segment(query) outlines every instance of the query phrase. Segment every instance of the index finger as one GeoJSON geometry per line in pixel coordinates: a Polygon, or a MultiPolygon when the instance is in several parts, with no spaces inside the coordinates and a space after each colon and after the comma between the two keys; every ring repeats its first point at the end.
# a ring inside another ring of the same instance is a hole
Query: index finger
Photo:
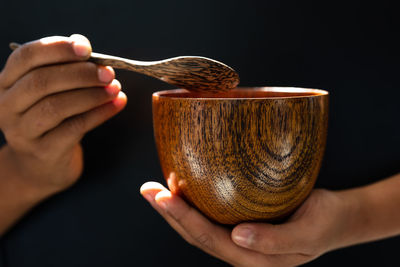
{"type": "Polygon", "coordinates": [[[266,263],[273,261],[262,254],[238,246],[232,242],[229,230],[221,226],[214,224],[207,219],[195,209],[190,206],[181,198],[177,195],[173,194],[164,187],[155,183],[148,183],[142,186],[141,193],[145,195],[148,194],[155,195],[154,203],[160,213],[172,227],[190,243],[198,247],[208,253],[216,257],[236,266],[242,265],[247,266],[258,266],[261,262],[266,263]]]}
{"type": "Polygon", "coordinates": [[[91,45],[87,38],[81,35],[73,35],[69,37],[56,36],[43,38],[35,41],[24,44],[18,48],[10,55],[4,68],[0,75],[0,88],[10,88],[18,79],[31,70],[42,66],[77,61],[87,60],[91,53],[91,45]]]}

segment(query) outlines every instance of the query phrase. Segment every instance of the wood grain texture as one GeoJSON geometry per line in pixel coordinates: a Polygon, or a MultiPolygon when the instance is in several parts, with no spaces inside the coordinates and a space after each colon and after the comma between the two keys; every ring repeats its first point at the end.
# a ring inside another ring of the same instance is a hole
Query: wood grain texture
{"type": "Polygon", "coordinates": [[[217,61],[203,57],[185,56],[172,58],[160,61],[146,62],[130,60],[96,53],[93,53],[89,60],[95,63],[109,66],[120,69],[126,69],[147,75],[161,80],[172,85],[192,91],[200,92],[215,93],[232,89],[236,87],[239,83],[239,76],[233,69],[226,65],[217,61]]]}
{"type": "Polygon", "coordinates": [[[273,221],[289,215],[304,201],[314,186],[320,167],[325,147],[328,117],[328,93],[322,90],[283,88],[266,88],[256,88],[236,89],[227,93],[206,96],[179,90],[160,92],[153,94],[153,116],[155,140],[163,173],[172,191],[181,195],[211,219],[222,224],[235,224],[245,221],[273,221]]]}
{"type": "MultiPolygon", "coordinates": [[[[172,85],[195,92],[208,93],[217,93],[227,91],[237,87],[240,81],[239,76],[233,69],[225,64],[209,58],[194,56],[181,56],[158,61],[139,61],[103,54],[92,52],[88,61],[101,65],[108,66],[118,69],[123,69],[132,71],[147,75],[161,80],[172,85]]],[[[18,49],[21,45],[12,41],[8,46],[13,50],[18,49]]]]}

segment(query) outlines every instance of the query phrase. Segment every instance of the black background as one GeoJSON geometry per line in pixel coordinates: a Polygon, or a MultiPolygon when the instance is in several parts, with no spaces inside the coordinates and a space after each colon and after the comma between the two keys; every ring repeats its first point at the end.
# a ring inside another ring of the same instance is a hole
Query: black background
{"type": "MultiPolygon", "coordinates": [[[[199,1],[115,1],[0,1],[0,64],[4,63],[9,53],[8,41],[24,42],[52,35],[84,34],[89,38],[95,51],[141,60],[154,60],[181,55],[201,55],[217,59],[235,68],[241,76],[241,84],[248,86],[272,85],[310,87],[330,90],[331,95],[329,137],[326,154],[317,186],[332,189],[342,189],[367,184],[399,172],[400,127],[398,39],[398,13],[390,1],[349,1],[342,3],[335,1],[288,1],[276,0],[254,1],[203,0],[199,1]]],[[[221,262],[185,243],[139,195],[139,185],[148,180],[163,181],[153,139],[151,115],[151,92],[172,88],[157,80],[133,73],[118,70],[117,75],[129,99],[127,108],[115,118],[87,135],[83,141],[86,158],[85,174],[75,186],[39,205],[2,239],[3,259],[7,266],[159,266],[226,266],[221,262]]],[[[398,249],[400,245],[400,237],[344,249],[326,254],[305,266],[399,266],[398,249]]]]}

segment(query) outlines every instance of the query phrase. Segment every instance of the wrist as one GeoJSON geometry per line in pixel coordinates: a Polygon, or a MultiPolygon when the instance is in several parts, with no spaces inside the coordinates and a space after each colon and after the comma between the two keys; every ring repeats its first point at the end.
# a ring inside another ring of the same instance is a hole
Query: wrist
{"type": "Polygon", "coordinates": [[[6,231],[20,218],[27,212],[36,205],[50,195],[49,192],[35,188],[25,181],[21,175],[21,170],[23,167],[16,162],[8,146],[3,146],[0,150],[0,236],[6,231]]]}
{"type": "Polygon", "coordinates": [[[365,200],[363,195],[363,191],[359,188],[353,189],[343,190],[335,192],[340,200],[342,212],[342,226],[339,236],[338,234],[339,241],[337,244],[336,248],[340,248],[357,244],[365,242],[365,236],[369,231],[369,223],[368,210],[365,209],[365,200]]]}
{"type": "Polygon", "coordinates": [[[9,146],[5,144],[0,150],[0,173],[2,174],[0,177],[1,181],[0,182],[4,188],[9,188],[9,190],[17,195],[21,202],[25,202],[27,205],[31,204],[33,205],[54,194],[56,191],[46,187],[41,187],[33,184],[28,180],[30,180],[23,165],[23,163],[9,146]]]}

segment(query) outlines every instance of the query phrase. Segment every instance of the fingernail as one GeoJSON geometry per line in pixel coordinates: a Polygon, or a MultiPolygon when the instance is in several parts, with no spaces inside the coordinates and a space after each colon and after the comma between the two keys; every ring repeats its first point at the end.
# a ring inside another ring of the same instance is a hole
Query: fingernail
{"type": "Polygon", "coordinates": [[[127,101],[126,95],[121,91],[119,91],[117,97],[112,100],[112,103],[118,108],[120,108],[126,105],[127,101]]]}
{"type": "Polygon", "coordinates": [[[111,82],[114,78],[114,70],[110,67],[104,67],[102,66],[98,68],[98,77],[101,82],[107,83],[111,82]]]}
{"type": "Polygon", "coordinates": [[[244,227],[235,230],[233,235],[232,237],[235,243],[236,243],[241,246],[245,247],[249,247],[252,243],[254,239],[254,233],[251,229],[244,227]]]}
{"type": "Polygon", "coordinates": [[[74,34],[69,37],[72,39],[72,43],[73,49],[76,55],[80,57],[88,57],[91,52],[91,47],[90,43],[87,38],[82,35],[78,34],[74,34]]]}
{"type": "Polygon", "coordinates": [[[73,45],[73,49],[76,55],[80,57],[87,57],[91,53],[91,49],[89,45],[89,44],[80,40],[76,40],[78,41],[74,41],[72,45],[73,45]]]}
{"type": "Polygon", "coordinates": [[[114,96],[118,95],[118,93],[119,93],[121,89],[121,85],[120,84],[117,80],[113,80],[112,83],[106,86],[105,89],[107,93],[114,96]]]}

